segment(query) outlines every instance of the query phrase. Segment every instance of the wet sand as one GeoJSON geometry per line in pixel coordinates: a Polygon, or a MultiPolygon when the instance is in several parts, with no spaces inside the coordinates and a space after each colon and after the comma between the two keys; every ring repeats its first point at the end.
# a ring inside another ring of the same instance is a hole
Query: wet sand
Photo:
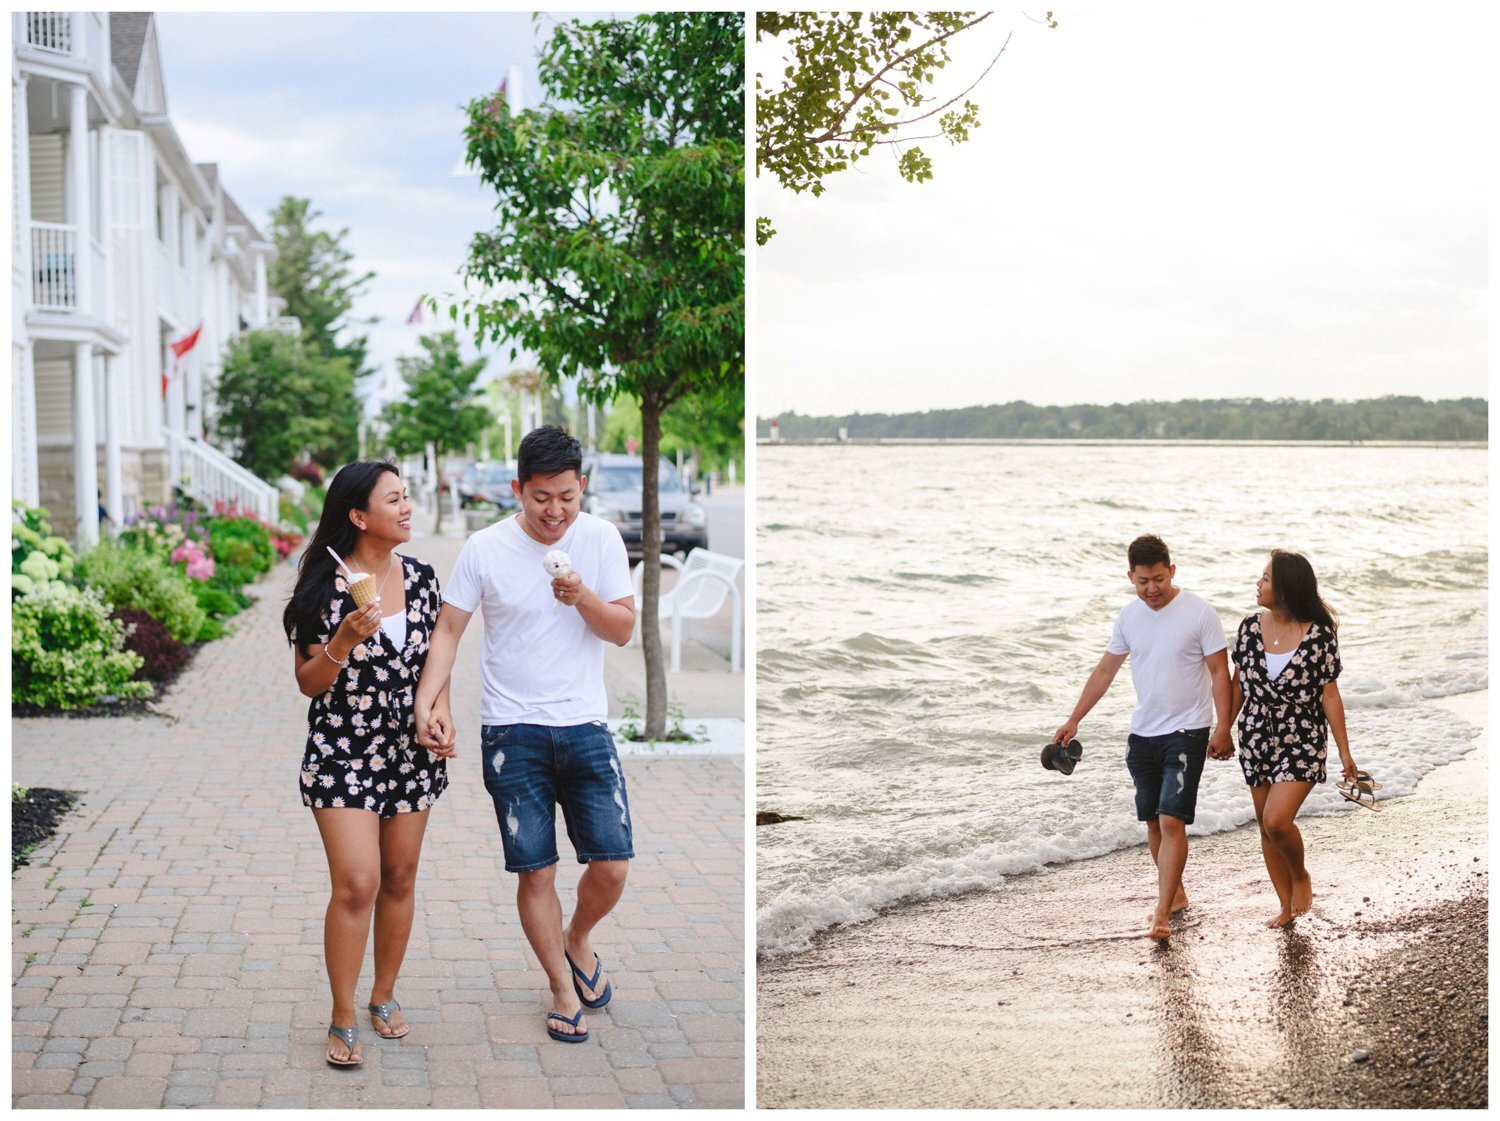
{"type": "Polygon", "coordinates": [[[1154,874],[1145,845],[1008,882],[1003,890],[905,907],[856,927],[828,933],[802,954],[759,964],[757,1102],[760,1107],[1484,1107],[1487,1103],[1487,692],[1439,701],[1482,730],[1470,754],[1427,775],[1413,796],[1386,803],[1379,814],[1360,809],[1301,822],[1315,894],[1312,912],[1283,932],[1262,925],[1279,908],[1262,865],[1255,827],[1192,841],[1185,883],[1193,904],[1174,920],[1174,938],[1163,948],[1142,937],[1154,899],[1154,874]]]}

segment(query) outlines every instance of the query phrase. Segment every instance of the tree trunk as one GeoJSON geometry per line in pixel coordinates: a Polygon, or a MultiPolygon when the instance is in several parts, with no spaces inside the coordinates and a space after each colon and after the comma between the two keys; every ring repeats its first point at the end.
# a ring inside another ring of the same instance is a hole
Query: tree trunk
{"type": "Polygon", "coordinates": [[[641,398],[643,479],[642,498],[642,601],[639,605],[643,654],[646,673],[646,708],[644,733],[648,739],[663,739],[666,728],[667,692],[658,612],[661,576],[661,546],[659,492],[659,469],[662,410],[654,395],[648,394],[641,398]]]}
{"type": "Polygon", "coordinates": [[[434,471],[436,482],[436,516],[433,534],[441,534],[442,528],[443,503],[442,486],[442,458],[441,449],[434,446],[434,471]]]}

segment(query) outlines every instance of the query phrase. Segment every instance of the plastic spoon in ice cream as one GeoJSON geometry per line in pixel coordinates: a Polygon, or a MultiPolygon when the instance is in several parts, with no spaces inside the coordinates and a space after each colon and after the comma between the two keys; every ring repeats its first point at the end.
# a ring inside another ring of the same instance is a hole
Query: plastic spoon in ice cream
{"type": "Polygon", "coordinates": [[[344,573],[347,579],[352,582],[354,578],[354,574],[350,571],[345,563],[339,555],[330,546],[325,546],[330,555],[332,556],[338,566],[344,573]]]}

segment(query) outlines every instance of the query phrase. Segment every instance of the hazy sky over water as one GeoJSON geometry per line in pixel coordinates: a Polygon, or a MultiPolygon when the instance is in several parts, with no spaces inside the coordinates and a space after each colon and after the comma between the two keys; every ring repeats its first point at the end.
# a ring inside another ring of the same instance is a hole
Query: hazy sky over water
{"type": "MultiPolygon", "coordinates": [[[[476,177],[452,174],[464,155],[464,105],[496,90],[512,65],[520,67],[525,104],[534,106],[541,95],[535,73],[536,45],[565,14],[546,17],[535,28],[528,13],[159,13],[157,21],[170,116],[193,161],[218,163],[225,187],[264,235],[269,233],[269,212],[285,194],[308,197],[323,215],[316,228],[350,230],[344,244],[356,255],[351,268],[377,272],[353,314],[382,320],[371,329],[370,364],[389,369],[388,395],[400,395],[394,356],[418,353],[419,328],[405,325],[419,296],[461,291],[457,273],[474,232],[490,228],[493,195],[476,177]]],[[[487,346],[490,376],[510,369],[509,347],[487,346]]],[[[453,325],[424,311],[423,331],[453,325]]]]}
{"type": "Polygon", "coordinates": [[[1487,171],[1494,125],[1488,106],[1488,21],[1475,6],[1429,11],[1410,6],[1093,4],[1056,10],[1061,27],[1050,31],[1015,11],[1000,11],[963,37],[938,88],[955,92],[980,72],[1011,29],[1011,46],[976,92],[983,125],[964,146],[926,141],[936,178],[909,186],[883,154],[830,178],[822,199],[792,195],[761,178],[759,212],[772,218],[779,234],[758,256],[757,414],[909,411],[1023,400],[1046,404],[1237,396],[1358,398],[1402,392],[1432,397],[1487,396],[1487,171]]]}

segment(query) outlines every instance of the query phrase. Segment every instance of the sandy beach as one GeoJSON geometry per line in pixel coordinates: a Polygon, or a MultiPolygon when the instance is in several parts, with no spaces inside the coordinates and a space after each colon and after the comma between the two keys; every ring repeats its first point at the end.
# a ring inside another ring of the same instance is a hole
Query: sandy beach
{"type": "Polygon", "coordinates": [[[1009,881],[998,891],[904,907],[856,927],[829,932],[803,953],[760,964],[758,988],[758,1104],[762,1107],[1484,1107],[1487,1103],[1487,692],[1436,701],[1479,729],[1472,752],[1424,777],[1414,795],[1387,803],[1379,814],[1360,809],[1301,821],[1315,893],[1313,911],[1283,932],[1262,925],[1277,910],[1253,827],[1193,840],[1184,882],[1192,902],[1165,948],[1142,937],[1156,882],[1145,845],[1009,881]]]}

